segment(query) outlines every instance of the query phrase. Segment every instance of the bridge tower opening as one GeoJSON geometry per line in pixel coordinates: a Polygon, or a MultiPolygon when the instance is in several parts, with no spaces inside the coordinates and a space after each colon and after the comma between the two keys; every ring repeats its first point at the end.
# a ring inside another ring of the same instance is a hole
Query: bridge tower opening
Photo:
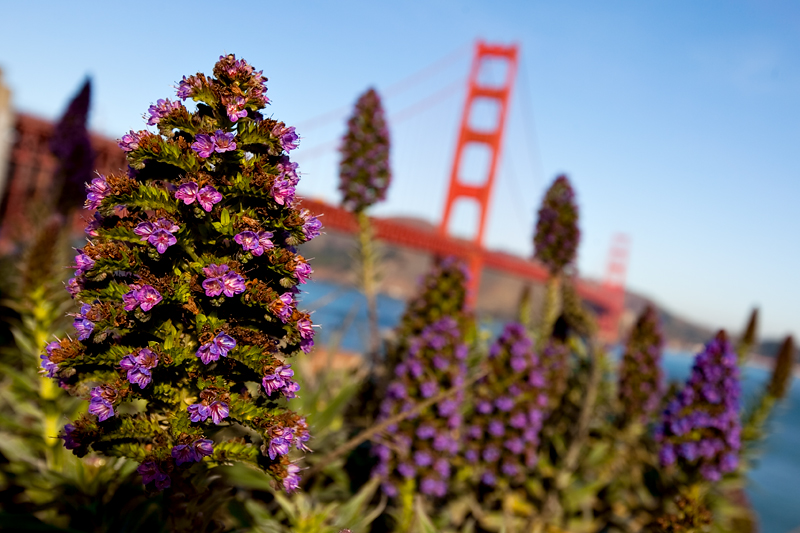
{"type": "Polygon", "coordinates": [[[471,277],[468,295],[470,305],[474,306],[480,282],[483,243],[491,196],[499,160],[511,92],[516,76],[518,53],[517,45],[506,46],[489,44],[478,40],[468,80],[468,92],[462,116],[443,217],[439,229],[441,235],[449,235],[454,205],[460,200],[467,199],[474,200],[478,207],[477,226],[472,234],[473,251],[469,259],[471,277]],[[461,165],[469,162],[469,153],[477,147],[488,153],[488,165],[481,165],[481,169],[465,168],[461,165]],[[481,120],[487,108],[491,109],[491,120],[481,120]]]}

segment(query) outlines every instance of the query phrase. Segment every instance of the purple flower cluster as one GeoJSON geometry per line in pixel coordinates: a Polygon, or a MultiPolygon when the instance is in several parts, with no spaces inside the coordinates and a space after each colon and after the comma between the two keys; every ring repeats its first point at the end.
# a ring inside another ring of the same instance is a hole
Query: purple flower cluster
{"type": "Polygon", "coordinates": [[[490,349],[488,361],[489,373],[476,384],[472,391],[472,411],[465,429],[464,457],[469,464],[475,465],[475,470],[484,485],[493,486],[501,479],[505,479],[508,483],[520,485],[526,478],[528,473],[537,463],[537,452],[539,436],[548,402],[544,389],[545,380],[541,362],[534,352],[533,343],[522,325],[513,323],[507,325],[499,338],[490,349]]]}
{"type": "Polygon", "coordinates": [[[94,329],[95,325],[92,321],[87,318],[87,315],[91,309],[91,305],[87,304],[82,304],[79,315],[74,315],[75,317],[73,324],[78,334],[78,340],[82,341],[88,339],[94,329]]]}
{"type": "Polygon", "coordinates": [[[288,454],[293,443],[297,450],[310,451],[306,444],[310,437],[305,419],[301,418],[295,427],[277,427],[272,429],[270,433],[271,437],[267,449],[267,453],[272,461],[279,456],[288,454]]]}
{"type": "Polygon", "coordinates": [[[135,132],[131,130],[130,132],[122,136],[122,138],[118,142],[119,147],[126,152],[130,152],[139,148],[139,143],[141,142],[144,132],[135,132]]]}
{"type": "Polygon", "coordinates": [[[183,107],[180,102],[172,102],[168,99],[159,99],[156,104],[149,106],[148,112],[150,116],[147,122],[148,125],[157,125],[159,121],[173,111],[183,107]]]}
{"type": "Polygon", "coordinates": [[[207,213],[212,210],[214,205],[222,201],[222,195],[214,187],[210,185],[199,188],[198,184],[194,182],[188,182],[179,186],[175,193],[175,199],[183,200],[186,205],[189,205],[196,201],[207,213]]]}
{"type": "Polygon", "coordinates": [[[132,290],[122,296],[125,311],[132,311],[139,306],[143,312],[148,312],[163,299],[161,295],[155,288],[150,285],[140,286],[135,284],[128,287],[132,290]]]}
{"type": "Polygon", "coordinates": [[[132,384],[136,384],[143,389],[151,382],[152,376],[150,371],[158,365],[158,356],[148,348],[142,348],[136,355],[130,354],[124,356],[120,362],[120,367],[127,371],[127,379],[132,384]]]}
{"type": "Polygon", "coordinates": [[[83,174],[79,182],[87,182],[85,207],[94,210],[84,231],[90,239],[75,258],[75,274],[65,287],[81,303],[80,313],[74,316],[77,335],[46,346],[41,355],[41,371],[75,396],[91,390],[89,410],[67,425],[61,435],[67,448],[79,455],[92,452],[138,459],[144,483],[166,488],[193,465],[192,473],[201,469],[197,463],[215,452],[257,465],[291,491],[298,488],[300,467],[287,461],[289,448],[307,452],[308,429],[304,419],[290,410],[285,399],[296,397],[299,387],[289,363],[293,354],[313,347],[314,328],[308,314],[297,308],[298,284],[306,283],[313,270],[295,247],[319,235],[322,225],[309,211],[293,206],[299,174],[288,154],[300,141],[294,128],[261,114],[266,100],[266,77],[230,54],[221,58],[210,77],[200,73],[182,79],[177,96],[198,101],[197,111],[190,111],[179,101],[159,100],[151,106],[144,120],[158,131],[128,131],[118,142],[126,154],[128,170],[106,176],[83,174]],[[243,390],[240,378],[255,369],[263,378],[261,392],[243,390]],[[122,406],[123,402],[140,402],[145,412],[136,415],[122,406]],[[225,236],[219,224],[227,217],[237,230],[225,236]],[[159,425],[137,423],[140,416],[160,419],[159,425]],[[243,433],[261,437],[241,440],[243,433]],[[209,427],[214,442],[203,433],[209,427]]]}
{"type": "Polygon", "coordinates": [[[281,146],[284,151],[288,152],[295,149],[299,146],[299,137],[296,133],[294,127],[286,127],[283,123],[279,123],[272,129],[272,134],[278,138],[281,146]]]}
{"type": "Polygon", "coordinates": [[[270,309],[283,323],[287,323],[292,316],[295,309],[294,295],[290,292],[286,292],[274,300],[270,305],[270,309]]]}
{"type": "Polygon", "coordinates": [[[301,209],[300,214],[304,221],[303,232],[305,237],[309,241],[320,235],[322,224],[317,217],[311,215],[310,211],[307,209],[301,209]]]}
{"type": "MultiPolygon", "coordinates": [[[[446,494],[452,469],[451,460],[458,454],[460,447],[458,436],[462,426],[461,406],[463,401],[463,391],[458,391],[430,408],[389,428],[386,435],[375,440],[374,452],[379,460],[373,474],[383,479],[382,489],[390,497],[396,496],[403,479],[414,478],[422,494],[441,497],[446,494]]],[[[406,357],[395,369],[395,379],[388,385],[386,398],[381,404],[379,420],[413,409],[416,404],[445,390],[463,385],[466,375],[467,346],[461,340],[462,333],[458,323],[453,317],[445,317],[423,329],[420,335],[412,340],[406,357]]]]}
{"type": "Polygon", "coordinates": [[[156,489],[160,491],[170,487],[171,483],[171,479],[169,475],[163,471],[155,461],[145,461],[138,466],[137,471],[142,477],[142,481],[146,485],[154,481],[156,489]]]}
{"type": "Polygon", "coordinates": [[[108,184],[105,176],[100,175],[99,177],[93,179],[91,183],[86,185],[87,195],[85,206],[86,209],[97,209],[104,198],[111,193],[111,189],[108,184]]]}
{"type": "Polygon", "coordinates": [[[619,374],[619,399],[627,421],[645,423],[659,406],[663,392],[663,381],[660,361],[663,348],[663,337],[659,327],[657,314],[654,308],[648,305],[638,319],[631,333],[621,363],[619,374]]]}
{"type": "Polygon", "coordinates": [[[207,365],[214,361],[218,361],[220,357],[227,357],[229,351],[236,347],[236,340],[223,332],[220,332],[211,342],[201,345],[195,355],[200,358],[203,363],[207,365]]]}
{"type": "Polygon", "coordinates": [[[357,100],[353,114],[348,122],[348,129],[341,144],[340,183],[339,188],[343,196],[342,203],[346,209],[355,212],[363,211],[375,203],[384,199],[391,179],[391,171],[389,165],[389,153],[390,143],[388,129],[379,95],[374,89],[370,89],[357,100]]]}
{"type": "Polygon", "coordinates": [[[300,388],[299,384],[295,381],[291,379],[294,375],[293,371],[290,364],[284,364],[276,367],[266,374],[262,379],[262,385],[268,396],[278,392],[288,399],[296,398],[296,393],[300,388]]]}
{"type": "Polygon", "coordinates": [[[578,227],[578,210],[573,189],[566,176],[561,175],[554,182],[548,190],[539,210],[534,239],[535,257],[545,265],[551,273],[558,273],[574,261],[580,237],[580,231],[578,227]]]}
{"type": "Polygon", "coordinates": [[[76,275],[80,276],[93,268],[96,262],[92,259],[81,250],[77,250],[80,252],[75,258],[76,264],[76,275]]]}
{"type": "Polygon", "coordinates": [[[213,135],[205,134],[196,134],[194,143],[190,147],[202,158],[209,158],[214,152],[221,153],[236,150],[237,146],[234,140],[234,134],[224,132],[218,128],[213,135]]]}
{"type": "Polygon", "coordinates": [[[218,398],[215,392],[208,390],[204,390],[201,394],[202,399],[201,403],[194,404],[187,407],[191,422],[199,422],[204,421],[211,417],[214,424],[220,424],[223,420],[229,416],[229,407],[228,403],[218,398]]]}
{"type": "Polygon", "coordinates": [[[234,241],[242,246],[244,251],[250,251],[255,256],[261,256],[264,252],[266,250],[274,248],[274,243],[270,240],[273,236],[273,232],[263,231],[256,232],[250,231],[242,231],[234,237],[234,241]]]}
{"type": "Polygon", "coordinates": [[[111,417],[115,416],[113,405],[117,397],[117,392],[109,386],[105,385],[101,385],[91,390],[90,395],[90,404],[88,412],[97,416],[99,422],[104,421],[111,417]]]}
{"type": "Polygon", "coordinates": [[[657,429],[656,438],[661,445],[660,455],[661,465],[668,466],[680,462],[684,468],[697,469],[702,477],[709,481],[718,481],[723,474],[733,472],[738,466],[741,441],[739,369],[737,365],[737,357],[724,333],[720,332],[715,339],[708,343],[703,351],[696,356],[692,372],[686,384],[669,403],[664,413],[661,426],[657,429]]]}
{"type": "Polygon", "coordinates": [[[59,369],[58,365],[54,363],[49,359],[52,357],[52,350],[60,348],[60,343],[55,341],[50,343],[46,347],[46,354],[40,355],[41,363],[40,362],[41,368],[39,372],[50,378],[54,378],[59,369]]]}
{"type": "Polygon", "coordinates": [[[207,296],[211,297],[215,297],[223,294],[228,297],[244,292],[246,288],[244,280],[239,274],[229,269],[229,266],[224,264],[221,265],[211,264],[203,268],[203,272],[207,279],[203,281],[202,286],[207,296]]]}
{"type": "MultiPolygon", "coordinates": [[[[177,465],[189,462],[199,462],[205,457],[212,455],[213,451],[213,441],[209,439],[200,438],[188,444],[174,445],[170,454],[174,458],[177,465]]],[[[145,485],[148,482],[144,481],[145,485]]]]}
{"type": "Polygon", "coordinates": [[[301,337],[300,348],[306,353],[310,353],[311,349],[314,345],[314,340],[313,342],[314,334],[313,325],[309,318],[302,318],[297,321],[297,327],[301,337]]]}
{"type": "Polygon", "coordinates": [[[303,260],[298,260],[296,267],[294,272],[295,276],[300,284],[305,284],[310,278],[313,271],[311,267],[308,263],[303,260]]]}
{"type": "Polygon", "coordinates": [[[174,245],[177,241],[173,233],[179,231],[180,227],[171,220],[163,218],[159,218],[154,222],[147,221],[139,223],[133,230],[136,235],[140,236],[142,241],[146,241],[155,246],[159,254],[165,253],[168,247],[174,245]]]}

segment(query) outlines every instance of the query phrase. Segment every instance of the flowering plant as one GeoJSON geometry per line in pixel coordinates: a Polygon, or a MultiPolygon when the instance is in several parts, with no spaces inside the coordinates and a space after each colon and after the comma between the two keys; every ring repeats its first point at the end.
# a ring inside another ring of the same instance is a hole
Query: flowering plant
{"type": "Polygon", "coordinates": [[[74,320],[77,336],[48,344],[41,366],[70,393],[90,399],[89,411],[63,429],[64,445],[80,456],[89,451],[138,460],[143,482],[164,490],[176,475],[198,463],[210,465],[233,461],[253,463],[273,476],[288,492],[297,488],[299,467],[287,458],[290,447],[306,451],[309,434],[303,417],[287,409],[285,399],[294,397],[298,389],[288,357],[313,347],[313,330],[309,315],[296,308],[297,285],[307,282],[312,269],[294,247],[319,235],[320,222],[300,206],[293,191],[300,177],[288,156],[299,140],[293,128],[260,114],[267,102],[265,77],[244,61],[229,55],[220,58],[211,77],[200,73],[181,79],[177,89],[178,101],[160,100],[149,109],[148,123],[159,131],[131,131],[119,140],[130,165],[127,173],[96,177],[88,186],[87,208],[96,210],[86,230],[91,240],[76,256],[75,274],[66,287],[82,305],[74,320]],[[188,98],[196,103],[194,112],[183,105],[188,98]]]}

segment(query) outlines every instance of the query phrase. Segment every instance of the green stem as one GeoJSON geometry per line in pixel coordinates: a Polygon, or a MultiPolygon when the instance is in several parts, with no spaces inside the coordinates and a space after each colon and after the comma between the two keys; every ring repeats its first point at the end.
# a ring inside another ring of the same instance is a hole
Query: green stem
{"type": "Polygon", "coordinates": [[[369,333],[368,354],[372,364],[372,369],[376,368],[379,362],[380,348],[380,334],[378,326],[377,297],[376,250],[375,252],[373,233],[369,218],[364,211],[360,211],[356,214],[359,226],[359,247],[361,259],[362,275],[362,289],[366,297],[369,333]]]}
{"type": "Polygon", "coordinates": [[[560,273],[552,273],[548,279],[546,289],[546,294],[542,316],[542,321],[538,338],[539,349],[541,349],[550,337],[555,323],[562,311],[561,285],[562,279],[560,273]]]}

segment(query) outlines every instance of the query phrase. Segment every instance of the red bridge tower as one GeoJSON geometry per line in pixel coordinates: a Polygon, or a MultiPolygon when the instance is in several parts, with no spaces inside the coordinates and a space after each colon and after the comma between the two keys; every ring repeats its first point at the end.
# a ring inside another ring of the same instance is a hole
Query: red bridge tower
{"type": "Polygon", "coordinates": [[[454,204],[459,200],[467,199],[476,202],[480,211],[478,225],[472,240],[474,245],[470,259],[471,281],[469,289],[470,304],[474,304],[480,282],[483,242],[490,201],[500,155],[510,97],[516,74],[518,55],[518,49],[516,45],[507,46],[491,45],[478,40],[468,82],[468,91],[461,122],[443,218],[440,227],[440,234],[448,235],[454,204]],[[488,170],[485,176],[479,176],[476,183],[465,181],[463,164],[465,151],[471,144],[488,148],[489,155],[488,170]],[[476,105],[482,101],[495,107],[497,119],[492,130],[477,129],[470,124],[476,105]],[[486,84],[480,75],[489,67],[491,62],[495,62],[505,67],[504,80],[499,84],[486,84]]]}

